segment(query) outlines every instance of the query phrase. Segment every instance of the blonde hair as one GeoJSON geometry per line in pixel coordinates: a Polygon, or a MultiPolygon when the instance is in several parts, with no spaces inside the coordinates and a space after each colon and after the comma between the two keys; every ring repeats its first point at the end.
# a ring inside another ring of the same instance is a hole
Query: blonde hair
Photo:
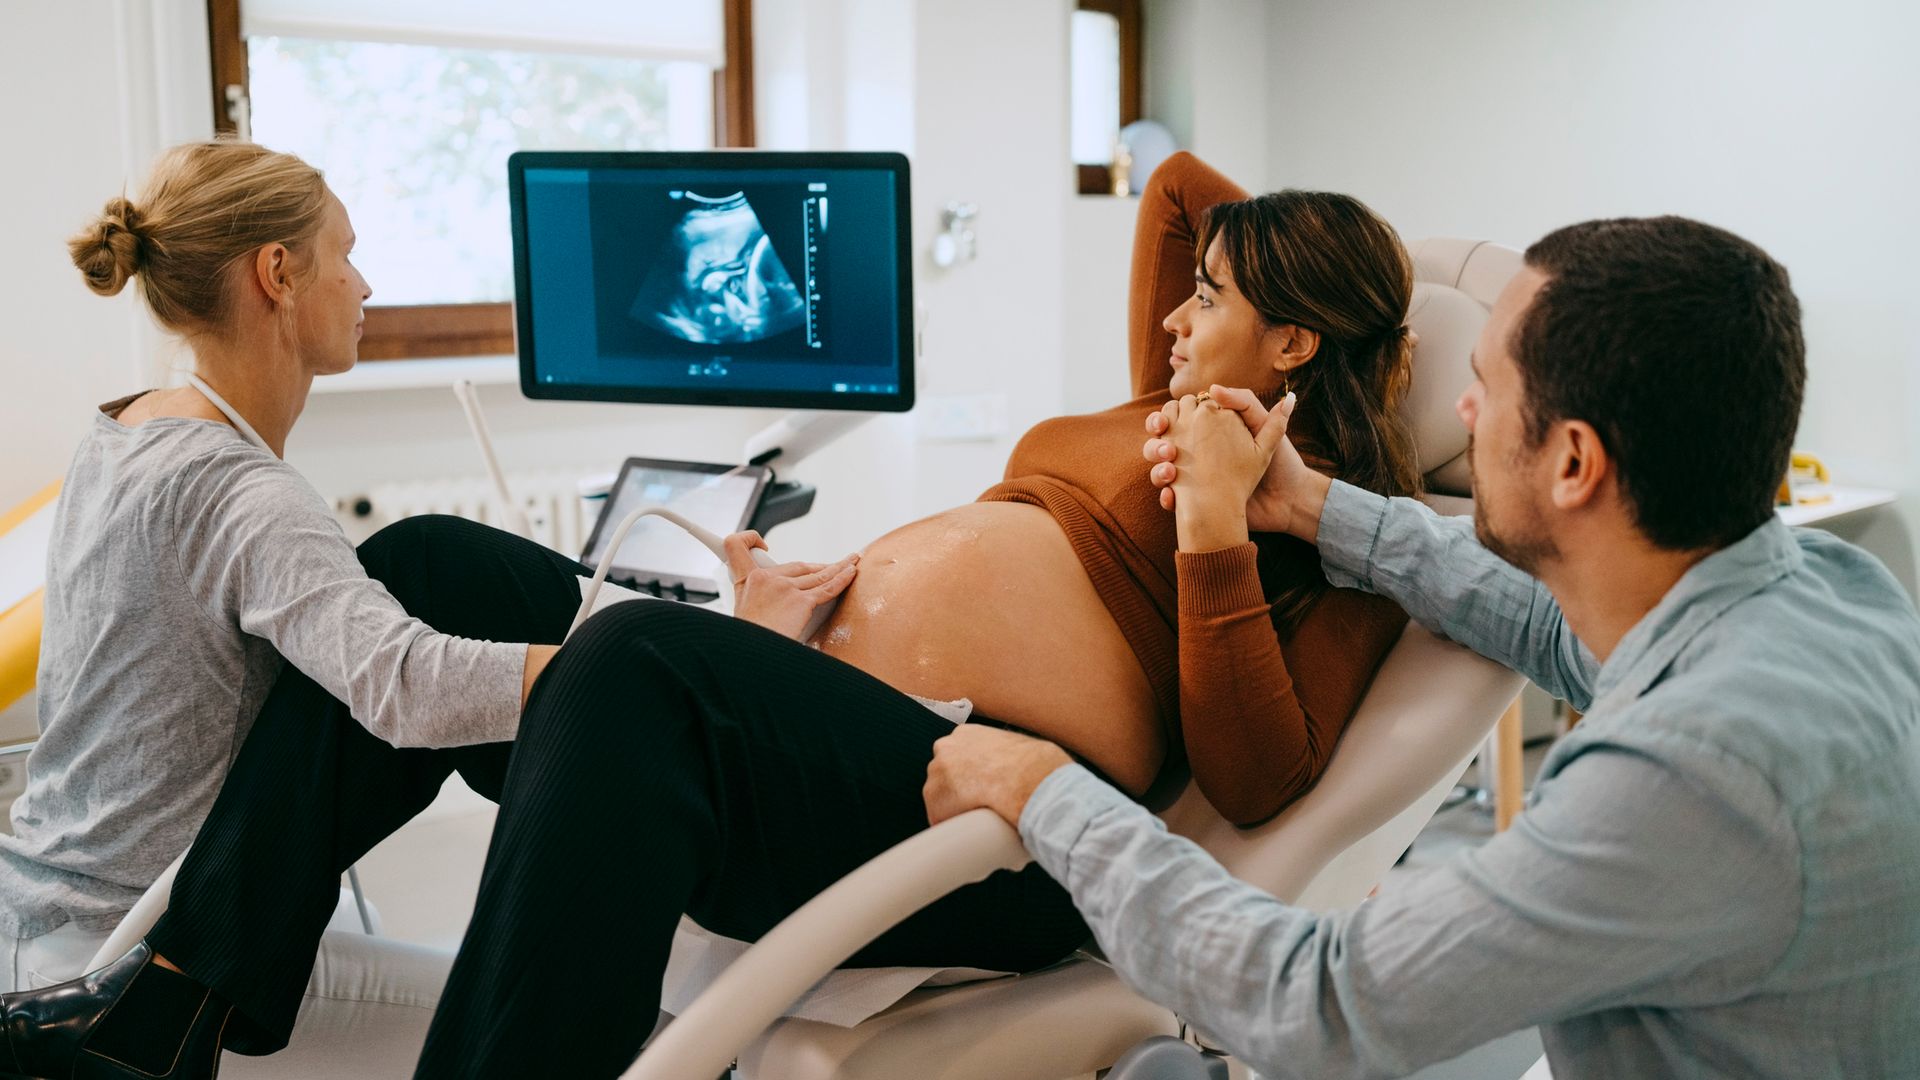
{"type": "Polygon", "coordinates": [[[137,205],[123,196],[108,200],[99,218],[68,241],[72,260],[92,290],[104,296],[117,295],[136,274],[147,305],[161,325],[184,335],[221,329],[225,318],[230,267],[266,244],[280,243],[297,252],[318,233],[326,209],[327,189],[321,172],[294,156],[229,137],[175,146],[157,161],[137,205]]]}

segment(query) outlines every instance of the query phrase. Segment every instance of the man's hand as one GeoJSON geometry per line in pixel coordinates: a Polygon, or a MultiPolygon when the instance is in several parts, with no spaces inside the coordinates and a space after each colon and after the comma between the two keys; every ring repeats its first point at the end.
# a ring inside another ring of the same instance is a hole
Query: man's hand
{"type": "MultiPolygon", "coordinates": [[[[1269,413],[1249,390],[1216,385],[1209,388],[1209,398],[1225,411],[1237,414],[1258,443],[1272,446],[1272,459],[1247,500],[1245,510],[1247,527],[1254,532],[1284,532],[1314,543],[1330,480],[1306,465],[1285,434],[1297,399],[1291,394],[1269,413]]],[[[1174,486],[1180,476],[1178,440],[1169,436],[1173,421],[1163,410],[1150,413],[1145,420],[1148,437],[1141,452],[1150,465],[1150,479],[1159,489],[1162,506],[1173,511],[1177,504],[1174,486]]]]}
{"type": "Polygon", "coordinates": [[[726,536],[723,544],[735,594],[734,615],[797,640],[817,608],[838,598],[852,582],[857,572],[858,552],[832,564],[790,562],[762,568],[753,561],[750,551],[767,547],[759,532],[745,531],[726,536]]]}
{"type": "Polygon", "coordinates": [[[923,792],[930,824],[937,824],[974,808],[988,807],[1017,829],[1022,811],[1035,789],[1056,769],[1072,763],[1071,757],[1055,744],[1021,734],[978,725],[962,724],[951,734],[936,741],[923,792]]]}

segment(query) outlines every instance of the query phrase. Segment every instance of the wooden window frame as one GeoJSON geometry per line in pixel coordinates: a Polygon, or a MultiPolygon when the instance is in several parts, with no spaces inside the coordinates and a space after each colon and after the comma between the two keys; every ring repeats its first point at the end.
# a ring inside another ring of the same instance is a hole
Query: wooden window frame
{"type": "MultiPolygon", "coordinates": [[[[489,303],[367,306],[358,357],[364,361],[512,354],[515,350],[515,323],[511,301],[489,303]]],[[[714,145],[721,148],[742,148],[754,146],[752,0],[722,0],[724,65],[714,73],[714,145]]],[[[240,0],[207,0],[211,52],[213,117],[216,132],[233,133],[250,92],[246,42],[241,30],[240,0]]]]}
{"type": "MultiPolygon", "coordinates": [[[[1142,0],[1077,0],[1076,9],[1113,15],[1119,22],[1120,126],[1124,127],[1142,118],[1143,50],[1143,25],[1142,0]]],[[[1078,164],[1076,168],[1078,193],[1084,195],[1112,195],[1113,186],[1111,166],[1078,164]]]]}

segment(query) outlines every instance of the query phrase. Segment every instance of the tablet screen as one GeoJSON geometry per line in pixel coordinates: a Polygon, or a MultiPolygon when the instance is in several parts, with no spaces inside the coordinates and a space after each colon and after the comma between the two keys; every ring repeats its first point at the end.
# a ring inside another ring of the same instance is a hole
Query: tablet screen
{"type": "MultiPolygon", "coordinates": [[[[648,505],[669,508],[721,537],[745,528],[757,508],[768,475],[765,467],[750,467],[738,472],[726,465],[633,458],[625,463],[580,560],[590,567],[596,567],[620,522],[633,510],[648,505]]],[[[667,589],[678,585],[689,591],[719,594],[725,569],[721,559],[675,524],[656,516],[641,518],[629,532],[614,559],[610,576],[646,586],[655,581],[667,589]]]]}

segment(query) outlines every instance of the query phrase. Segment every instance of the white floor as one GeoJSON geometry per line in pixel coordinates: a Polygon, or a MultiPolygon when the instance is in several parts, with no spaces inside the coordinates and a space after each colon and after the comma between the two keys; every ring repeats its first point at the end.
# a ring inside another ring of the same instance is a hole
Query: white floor
{"type": "Polygon", "coordinates": [[[449,780],[437,801],[423,814],[364,857],[358,867],[362,885],[380,911],[385,935],[449,950],[457,948],[471,912],[495,814],[494,804],[469,790],[457,776],[449,780]]]}

